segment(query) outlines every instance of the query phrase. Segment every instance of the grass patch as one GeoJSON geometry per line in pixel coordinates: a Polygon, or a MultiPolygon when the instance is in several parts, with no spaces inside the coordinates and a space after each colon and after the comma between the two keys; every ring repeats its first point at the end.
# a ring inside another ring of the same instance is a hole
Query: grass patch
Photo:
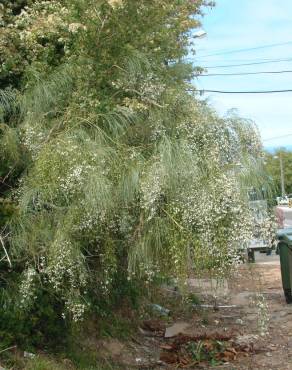
{"type": "Polygon", "coordinates": [[[123,368],[112,363],[108,360],[104,359],[98,357],[97,352],[86,350],[85,351],[79,350],[79,351],[68,353],[66,357],[58,356],[55,357],[51,356],[47,356],[42,354],[38,355],[33,359],[27,359],[23,358],[20,354],[15,354],[5,358],[5,362],[0,362],[2,366],[8,369],[19,370],[118,370],[123,368]]]}

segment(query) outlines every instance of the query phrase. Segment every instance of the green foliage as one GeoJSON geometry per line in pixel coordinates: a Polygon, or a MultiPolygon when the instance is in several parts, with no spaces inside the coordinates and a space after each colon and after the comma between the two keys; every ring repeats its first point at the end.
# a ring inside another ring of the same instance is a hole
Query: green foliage
{"type": "Polygon", "coordinates": [[[292,194],[292,152],[284,149],[278,149],[274,154],[269,153],[265,153],[266,170],[270,177],[270,180],[273,186],[274,190],[274,196],[281,196],[281,181],[280,160],[280,156],[282,157],[284,173],[285,187],[286,194],[292,194]]]}
{"type": "Polygon", "coordinates": [[[194,360],[198,363],[202,362],[206,362],[213,366],[219,365],[223,362],[219,360],[224,357],[224,353],[228,345],[227,343],[215,340],[206,341],[190,342],[186,349],[191,353],[194,360]]]}
{"type": "Polygon", "coordinates": [[[113,365],[107,360],[99,358],[94,353],[93,351],[89,352],[90,351],[83,352],[77,349],[76,348],[76,352],[71,354],[70,359],[65,359],[58,361],[48,358],[39,356],[34,359],[29,361],[26,366],[24,370],[67,370],[68,366],[76,368],[78,370],[108,370],[121,369],[121,367],[113,365]]]}
{"type": "MultiPolygon", "coordinates": [[[[1,305],[0,312],[1,316],[0,327],[0,333],[1,347],[6,348],[10,345],[16,342],[28,350],[35,348],[45,348],[56,349],[61,345],[66,343],[66,337],[69,331],[65,321],[61,318],[62,308],[59,302],[45,292],[40,290],[34,308],[29,311],[21,310],[15,296],[12,298],[10,289],[17,289],[17,286],[9,285],[5,291],[1,285],[1,305]],[[59,338],[57,342],[55,338],[59,338]]],[[[14,277],[5,275],[9,280],[17,279],[14,273],[14,277]]],[[[3,272],[0,277],[3,279],[3,272]]]]}
{"type": "Polygon", "coordinates": [[[8,199],[0,198],[0,212],[1,216],[0,221],[0,229],[4,227],[11,219],[17,210],[16,211],[15,204],[14,204],[8,199]]]}
{"type": "Polygon", "coordinates": [[[43,358],[36,358],[30,362],[26,368],[28,370],[64,370],[65,368],[66,367],[61,365],[63,364],[59,364],[52,360],[47,359],[43,358]]]}
{"type": "MultiPolygon", "coordinates": [[[[248,205],[247,188],[252,185],[257,187],[262,177],[260,164],[255,177],[251,170],[261,156],[261,145],[254,124],[233,114],[222,119],[205,103],[186,92],[193,73],[191,66],[181,61],[188,52],[188,39],[193,28],[199,25],[196,16],[201,13],[206,1],[142,0],[137,8],[137,0],[103,0],[61,1],[30,2],[25,11],[10,19],[12,27],[3,27],[10,37],[19,37],[20,46],[14,55],[25,52],[21,72],[9,69],[12,76],[21,75],[17,94],[11,88],[1,92],[0,111],[3,117],[0,145],[9,164],[7,168],[1,162],[1,170],[12,184],[12,190],[4,195],[17,203],[17,211],[6,225],[10,233],[5,242],[12,263],[13,277],[9,275],[10,268],[4,260],[3,278],[14,284],[14,302],[19,312],[34,313],[29,321],[23,316],[24,324],[36,334],[36,342],[40,344],[47,335],[57,337],[55,331],[64,328],[58,319],[69,323],[82,320],[88,311],[103,316],[113,308],[126,302],[136,306],[139,295],[159,277],[185,278],[189,273],[207,271],[217,277],[227,274],[237,262],[237,248],[252,236],[252,220],[248,205]],[[11,175],[9,170],[14,164],[18,170],[11,175]]],[[[8,284],[2,288],[4,302],[10,299],[11,291],[8,284]]],[[[20,332],[26,337],[27,331],[20,324],[20,332]]],[[[10,329],[4,325],[3,332],[10,329]]]]}

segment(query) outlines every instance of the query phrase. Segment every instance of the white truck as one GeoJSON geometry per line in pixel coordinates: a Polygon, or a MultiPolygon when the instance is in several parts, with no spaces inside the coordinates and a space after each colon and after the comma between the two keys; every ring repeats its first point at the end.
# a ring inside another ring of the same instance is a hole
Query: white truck
{"type": "Polygon", "coordinates": [[[255,262],[255,251],[263,252],[269,254],[271,253],[271,247],[269,241],[264,239],[261,232],[262,226],[267,218],[268,214],[268,208],[266,200],[255,200],[248,202],[253,215],[255,229],[254,234],[254,238],[251,240],[247,249],[248,257],[249,262],[255,262]]]}
{"type": "Polygon", "coordinates": [[[287,205],[279,205],[275,207],[275,212],[277,219],[279,229],[292,228],[292,208],[291,208],[287,205]]]}

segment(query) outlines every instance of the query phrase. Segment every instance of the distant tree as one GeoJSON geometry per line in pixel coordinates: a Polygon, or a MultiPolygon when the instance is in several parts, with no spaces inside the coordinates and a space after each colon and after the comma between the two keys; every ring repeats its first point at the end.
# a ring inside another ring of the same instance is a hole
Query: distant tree
{"type": "Polygon", "coordinates": [[[271,178],[274,188],[275,192],[277,196],[281,195],[281,183],[280,160],[280,156],[282,156],[284,172],[285,188],[286,194],[292,194],[292,151],[289,151],[282,148],[278,150],[272,154],[267,152],[265,158],[266,165],[266,169],[271,178]]]}

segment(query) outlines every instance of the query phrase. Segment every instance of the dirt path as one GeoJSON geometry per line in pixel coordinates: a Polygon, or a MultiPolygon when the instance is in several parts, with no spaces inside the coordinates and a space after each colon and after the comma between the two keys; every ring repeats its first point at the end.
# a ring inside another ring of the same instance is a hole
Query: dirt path
{"type": "MultiPolygon", "coordinates": [[[[211,308],[203,308],[200,312],[194,311],[189,315],[181,314],[176,312],[171,323],[160,320],[148,320],[143,324],[139,335],[133,339],[132,343],[123,344],[116,354],[116,359],[127,369],[135,368],[142,369],[173,369],[178,368],[207,369],[242,370],[253,369],[251,370],[263,369],[292,370],[292,305],[287,305],[284,298],[281,283],[280,265],[278,256],[265,256],[259,255],[256,264],[241,266],[236,278],[224,283],[217,291],[217,299],[219,306],[226,306],[215,310],[211,308]],[[183,351],[178,352],[178,343],[184,341],[186,337],[193,338],[201,334],[215,337],[219,334],[233,337],[241,345],[236,348],[235,355],[230,354],[230,361],[220,365],[211,366],[205,363],[199,363],[195,361],[192,365],[189,360],[184,360],[183,351]],[[259,333],[259,307],[259,302],[257,298],[259,292],[264,297],[268,307],[268,333],[264,338],[259,333]]],[[[212,283],[207,280],[197,281],[199,280],[189,281],[191,290],[202,297],[207,304],[212,283]]]]}
{"type": "Polygon", "coordinates": [[[257,334],[258,308],[251,304],[252,299],[259,291],[264,296],[268,305],[269,320],[268,329],[269,334],[266,337],[255,342],[258,346],[258,353],[252,354],[229,365],[217,367],[221,369],[274,369],[281,370],[292,369],[292,306],[286,304],[283,294],[279,261],[277,257],[261,257],[259,262],[251,266],[243,266],[240,270],[240,274],[236,280],[231,283],[230,300],[233,304],[238,304],[238,310],[234,310],[233,315],[236,320],[242,320],[245,334],[257,334]]]}

